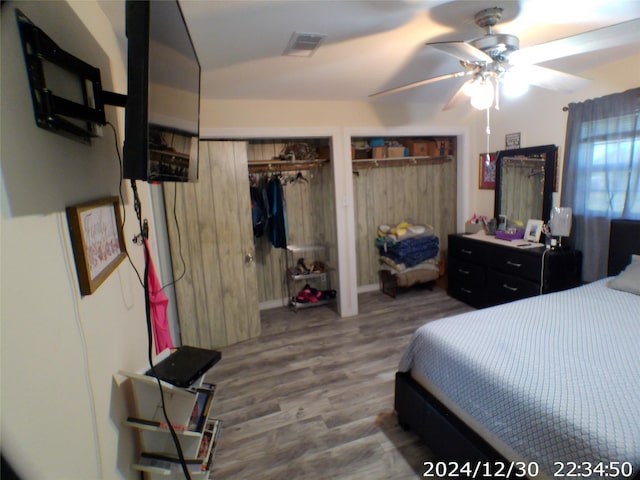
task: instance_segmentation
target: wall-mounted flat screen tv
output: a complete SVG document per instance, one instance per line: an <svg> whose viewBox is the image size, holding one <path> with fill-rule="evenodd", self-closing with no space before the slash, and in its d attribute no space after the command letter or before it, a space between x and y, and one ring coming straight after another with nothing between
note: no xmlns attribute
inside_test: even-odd
<svg viewBox="0 0 640 480"><path fill-rule="evenodd" d="M198 156L200 89L200 64L179 4L176 0L166 1L150 1L126 0L126 31L128 42L128 88L125 118L125 134L123 168L123 178L153 182L177 182L196 181L198 174Z"/></svg>

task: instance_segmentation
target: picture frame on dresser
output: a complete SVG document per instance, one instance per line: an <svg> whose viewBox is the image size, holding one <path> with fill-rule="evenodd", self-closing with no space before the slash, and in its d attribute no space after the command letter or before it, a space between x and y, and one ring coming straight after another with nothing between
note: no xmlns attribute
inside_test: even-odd
<svg viewBox="0 0 640 480"><path fill-rule="evenodd" d="M543 221L541 220L529 219L527 223L524 235L524 240L531 242L538 243L540 238L543 227Z"/></svg>

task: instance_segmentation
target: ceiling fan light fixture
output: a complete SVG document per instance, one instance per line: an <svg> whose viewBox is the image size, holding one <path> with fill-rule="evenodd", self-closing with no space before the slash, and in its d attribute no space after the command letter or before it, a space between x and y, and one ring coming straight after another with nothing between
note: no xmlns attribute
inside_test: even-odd
<svg viewBox="0 0 640 480"><path fill-rule="evenodd" d="M473 82L478 84L475 88L473 94L471 97L471 106L479 110L485 110L491 107L493 103L494 99L494 87L489 79L485 79L479 82Z"/></svg>
<svg viewBox="0 0 640 480"><path fill-rule="evenodd" d="M471 80L470 80L464 84L463 89L463 93L468 97L472 98L478 89L480 80L476 78L475 78Z"/></svg>

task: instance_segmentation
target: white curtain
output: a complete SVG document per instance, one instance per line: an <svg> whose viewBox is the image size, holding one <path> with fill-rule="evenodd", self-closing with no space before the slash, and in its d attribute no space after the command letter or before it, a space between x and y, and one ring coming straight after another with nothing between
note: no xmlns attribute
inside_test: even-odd
<svg viewBox="0 0 640 480"><path fill-rule="evenodd" d="M583 280L592 281L606 276L609 229L610 220L615 218L640 219L640 88L635 88L627 91L577 103L569 104L564 160L561 205L572 207L574 215L571 237L574 247L583 251Z"/></svg>

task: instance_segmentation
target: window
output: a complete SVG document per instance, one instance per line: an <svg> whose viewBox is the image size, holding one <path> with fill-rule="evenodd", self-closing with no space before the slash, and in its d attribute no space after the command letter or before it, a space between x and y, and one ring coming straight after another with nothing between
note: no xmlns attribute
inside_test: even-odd
<svg viewBox="0 0 640 480"><path fill-rule="evenodd" d="M640 219L640 87L623 92L569 105L564 158L561 205L573 208L572 242L575 248L583 251L583 280L590 281L605 277L607 273L608 236L610 220L615 218Z"/></svg>
<svg viewBox="0 0 640 480"><path fill-rule="evenodd" d="M586 212L595 215L608 215L609 212L622 214L626 211L630 216L640 218L640 205L638 165L637 157L640 153L640 137L636 137L639 115L627 115L622 117L584 122L581 129L579 164L580 174L585 180ZM607 135L608 128L617 123L616 135Z"/></svg>

